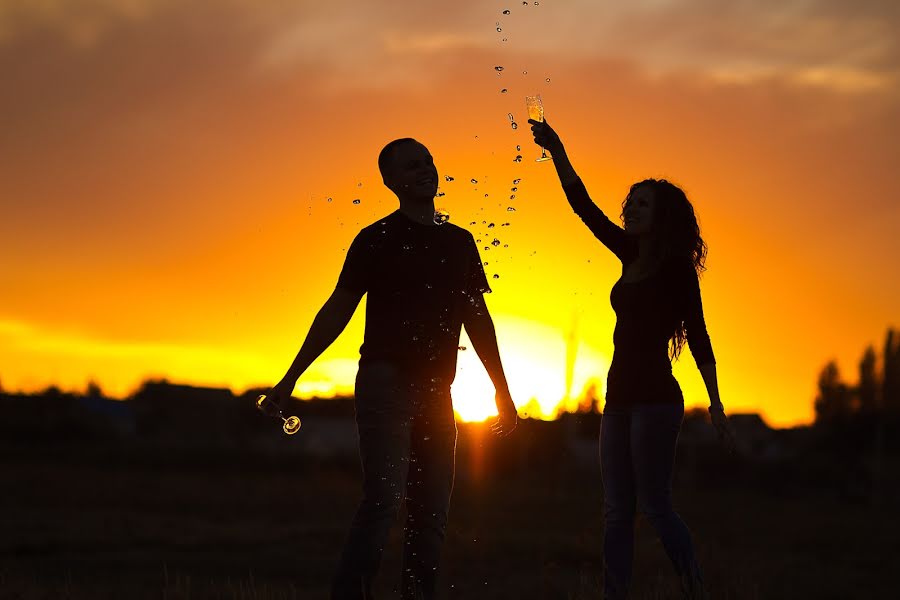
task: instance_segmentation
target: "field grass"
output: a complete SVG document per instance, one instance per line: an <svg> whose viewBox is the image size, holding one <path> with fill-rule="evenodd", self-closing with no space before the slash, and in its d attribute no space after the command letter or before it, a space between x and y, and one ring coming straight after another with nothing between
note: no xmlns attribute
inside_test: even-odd
<svg viewBox="0 0 900 600"><path fill-rule="evenodd" d="M0 598L136 598L220 598L235 599L327 598L329 580L359 495L359 477L355 464L318 464L297 459L255 459L233 453L200 456L102 446L4 448L0 460ZM897 577L889 569L900 560L900 521L891 508L848 503L811 491L786 494L742 485L716 486L679 471L675 489L676 508L691 529L712 597L738 600L781 598L894 598ZM459 464L444 555L442 593L444 599L571 599L600 598L602 553L601 488L597 470L545 469L524 474L473 477L465 464ZM677 597L677 581L662 548L647 522L638 520L633 598L642 599ZM378 580L380 597L391 598L399 577L400 526L393 531Z"/></svg>

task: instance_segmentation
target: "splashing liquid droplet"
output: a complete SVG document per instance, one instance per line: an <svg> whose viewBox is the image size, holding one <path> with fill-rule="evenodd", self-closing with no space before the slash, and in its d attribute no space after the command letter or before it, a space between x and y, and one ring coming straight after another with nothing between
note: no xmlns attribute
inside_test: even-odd
<svg viewBox="0 0 900 600"><path fill-rule="evenodd" d="M502 32L502 29L498 21L496 24L496 31L498 32Z"/></svg>
<svg viewBox="0 0 900 600"><path fill-rule="evenodd" d="M520 163L522 162L522 157L521 155L517 155L513 160L513 162Z"/></svg>
<svg viewBox="0 0 900 600"><path fill-rule="evenodd" d="M506 9L508 10L503 10L502 13L504 15L508 15L510 14L510 10Z"/></svg>
<svg viewBox="0 0 900 600"><path fill-rule="evenodd" d="M549 77L545 79L545 82L550 83L551 81L551 80Z"/></svg>
<svg viewBox="0 0 900 600"><path fill-rule="evenodd" d="M508 38L504 37L503 39L502 37L502 42L507 42L508 40Z"/></svg>
<svg viewBox="0 0 900 600"><path fill-rule="evenodd" d="M495 237L491 243L495 247L500 245L501 243L499 239L496 238Z"/></svg>
<svg viewBox="0 0 900 600"><path fill-rule="evenodd" d="M361 200L359 199L355 199L351 202L355 205L359 205L361 202Z"/></svg>
<svg viewBox="0 0 900 600"><path fill-rule="evenodd" d="M511 124L511 128L514 130L515 130L519 127L518 126L516 122L512 122Z"/></svg>
<svg viewBox="0 0 900 600"><path fill-rule="evenodd" d="M516 192L518 188L516 187L512 187L510 191L512 192Z"/></svg>
<svg viewBox="0 0 900 600"><path fill-rule="evenodd" d="M508 118L510 122L514 122L514 117L512 113L508 113Z"/></svg>
<svg viewBox="0 0 900 600"><path fill-rule="evenodd" d="M499 274L493 274L493 279L498 279L500 278Z"/></svg>
<svg viewBox="0 0 900 600"><path fill-rule="evenodd" d="M329 203L333 201L333 198L332 197L328 197L327 199L327 203L328 201Z"/></svg>
<svg viewBox="0 0 900 600"><path fill-rule="evenodd" d="M516 212L516 209L513 207L508 207L507 210L509 212Z"/></svg>
<svg viewBox="0 0 900 600"><path fill-rule="evenodd" d="M450 213L446 210L441 208L435 209L433 220L438 226L450 221Z"/></svg>
<svg viewBox="0 0 900 600"><path fill-rule="evenodd" d="M508 91L507 87L500 90L501 95L502 94L506 94Z"/></svg>
<svg viewBox="0 0 900 600"><path fill-rule="evenodd" d="M520 183L521 179L522 178L517 178L513 180L513 185L518 185Z"/></svg>
<svg viewBox="0 0 900 600"><path fill-rule="evenodd" d="M445 181L450 182L454 181L454 177L447 175L445 175Z"/></svg>
<svg viewBox="0 0 900 600"><path fill-rule="evenodd" d="M494 228L495 226L495 224L493 222L489 224L486 226L489 228Z"/></svg>
<svg viewBox="0 0 900 600"><path fill-rule="evenodd" d="M495 71L499 73L503 71L504 69L504 67L502 66L495 66Z"/></svg>
<svg viewBox="0 0 900 600"><path fill-rule="evenodd" d="M524 75L527 75L527 70L525 70L521 73Z"/></svg>
<svg viewBox="0 0 900 600"><path fill-rule="evenodd" d="M477 184L479 182L475 179L473 178L469 181L473 184Z"/></svg>
<svg viewBox="0 0 900 600"><path fill-rule="evenodd" d="M517 195L513 194L511 195L510 196L510 200L513 200L517 197L515 196Z"/></svg>
<svg viewBox="0 0 900 600"><path fill-rule="evenodd" d="M362 187L363 185L362 181L361 183L360 181L357 185L358 187Z"/></svg>

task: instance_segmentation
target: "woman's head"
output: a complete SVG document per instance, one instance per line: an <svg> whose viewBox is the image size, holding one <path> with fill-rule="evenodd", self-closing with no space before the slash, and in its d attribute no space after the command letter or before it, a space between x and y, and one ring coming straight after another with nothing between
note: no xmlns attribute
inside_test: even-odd
<svg viewBox="0 0 900 600"><path fill-rule="evenodd" d="M698 273L705 269L704 265L707 252L707 247L700 234L700 229L692 206L685 194L679 187L664 179L647 179L632 185L623 203L621 216L624 222L626 231L630 234L651 236L661 259L689 259Z"/></svg>

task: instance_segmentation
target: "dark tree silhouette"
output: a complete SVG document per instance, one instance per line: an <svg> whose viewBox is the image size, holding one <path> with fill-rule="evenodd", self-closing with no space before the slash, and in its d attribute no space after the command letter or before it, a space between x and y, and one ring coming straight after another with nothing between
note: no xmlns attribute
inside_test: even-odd
<svg viewBox="0 0 900 600"><path fill-rule="evenodd" d="M871 414L878 411L878 404L879 382L876 370L877 356L874 347L870 345L865 351L859 365L859 383L857 388L858 408L861 413L866 414Z"/></svg>
<svg viewBox="0 0 900 600"><path fill-rule="evenodd" d="M887 333L884 349L882 391L882 405L885 413L895 415L900 414L900 332L889 329Z"/></svg>
<svg viewBox="0 0 900 600"><path fill-rule="evenodd" d="M843 382L836 362L832 360L820 372L818 380L818 393L815 400L816 424L838 424L859 418L882 417L895 419L900 417L900 331L889 328L886 336L880 370L878 353L872 345L868 346L864 352L858 366L859 379L857 385L849 385Z"/></svg>
<svg viewBox="0 0 900 600"><path fill-rule="evenodd" d="M833 359L824 367L819 376L818 383L818 395L815 401L816 422L824 424L839 422L848 418L851 413L851 399L850 388L842 381L837 363Z"/></svg>
<svg viewBox="0 0 900 600"><path fill-rule="evenodd" d="M98 382L94 380L90 380L87 385L86 393L86 397L94 399L104 398L103 392Z"/></svg>

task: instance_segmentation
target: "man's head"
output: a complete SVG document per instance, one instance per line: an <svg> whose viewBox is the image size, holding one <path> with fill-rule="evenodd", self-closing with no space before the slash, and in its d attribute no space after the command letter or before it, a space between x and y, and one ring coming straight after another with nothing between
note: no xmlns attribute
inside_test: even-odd
<svg viewBox="0 0 900 600"><path fill-rule="evenodd" d="M431 155L427 148L419 142L411 138L401 138L388 143L382 150L378 158L378 163L384 184L400 198L415 199L430 201L434 198L437 192L438 180L438 174Z"/></svg>

